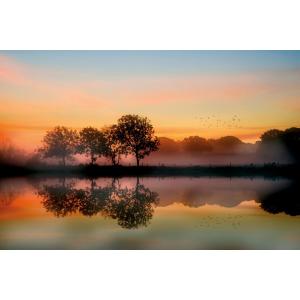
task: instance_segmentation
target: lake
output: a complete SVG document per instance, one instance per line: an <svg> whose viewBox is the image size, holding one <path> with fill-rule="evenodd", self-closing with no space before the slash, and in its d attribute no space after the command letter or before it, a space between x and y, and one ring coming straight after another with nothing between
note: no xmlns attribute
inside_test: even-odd
<svg viewBox="0 0 300 300"><path fill-rule="evenodd" d="M156 177L134 178L99 178L94 180L83 178L25 177L27 178L1 179L0 184L0 249L7 249L300 249L300 207L299 184L288 179L238 178L172 177L160 178Z"/></svg>

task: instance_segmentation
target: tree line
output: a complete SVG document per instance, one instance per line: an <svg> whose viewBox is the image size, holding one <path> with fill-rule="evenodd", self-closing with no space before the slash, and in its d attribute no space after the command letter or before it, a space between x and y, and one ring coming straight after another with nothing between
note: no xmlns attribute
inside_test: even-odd
<svg viewBox="0 0 300 300"><path fill-rule="evenodd" d="M6 138L0 138L0 164L17 165L21 165L25 163L31 165L36 165L40 163L40 157L47 158L55 158L60 160L63 165L76 154L86 155L90 160L90 164L95 164L99 157L104 157L110 160L113 165L119 165L122 156L133 155L136 159L136 164L139 165L141 160L155 151L163 155L169 155L185 154L200 155L208 153L221 155L226 154L252 154L264 157L278 161L287 156L292 158L294 162L300 163L300 128L292 127L285 130L272 129L263 133L260 138L255 144L245 143L236 137L232 136L225 136L218 139L208 139L198 136L190 136L178 141L165 137L156 137L154 133L154 129L149 119L135 115L125 115L118 120L116 124L99 129L91 127L86 127L79 131L73 130L62 126L58 126L47 132L42 141L42 147L38 149L38 153L28 157L19 149L14 147L12 143Z"/></svg>
<svg viewBox="0 0 300 300"><path fill-rule="evenodd" d="M234 153L238 149L243 150L243 146L248 146L249 144L244 143L238 138L234 136L225 136L218 139L206 139L202 137L198 136L189 136L180 141L177 141L170 138L164 137L159 138L160 144L160 149L159 149L161 153L169 154L188 153L192 154L215 153L219 153L223 154L228 153Z"/></svg>
<svg viewBox="0 0 300 300"><path fill-rule="evenodd" d="M60 159L62 163L65 167L67 159L71 159L76 154L83 154L90 158L90 164L95 164L99 157L104 157L109 159L113 165L120 165L121 156L133 155L136 160L136 165L140 166L140 160L151 153L159 149L159 140L155 135L153 126L148 118L135 115L125 115L118 119L117 124L105 127L101 130L93 127L86 127L79 131L73 130L62 126L58 126L47 132L42 141L42 147L38 150L44 158L55 158Z"/></svg>
<svg viewBox="0 0 300 300"><path fill-rule="evenodd" d="M241 154L254 153L258 155L262 155L268 158L272 154L279 157L289 155L296 162L300 162L300 128L292 127L285 130L272 129L265 132L260 136L260 140L254 144L250 143L245 143L235 136L226 136L216 139L208 139L198 136L190 136L185 138L181 141L176 141L172 139L164 137L160 137L160 152L168 155L182 153L187 153L196 155L209 153L216 154Z"/></svg>
<svg viewBox="0 0 300 300"><path fill-rule="evenodd" d="M289 154L296 162L300 162L300 128L293 127L285 130L272 129L263 133L256 145L244 143L236 137L232 136L227 136L216 139L207 139L197 136L191 136L186 138L181 141L177 141L164 137L159 138L155 136L153 127L148 118L135 115L126 115L117 120L117 124L105 127L101 130L91 127L86 127L79 131L73 130L62 126L58 126L47 132L42 141L43 145L39 150L44 158L55 158L60 159L62 164L66 166L66 160L71 158L76 154L86 155L90 160L90 164L95 164L99 157L104 157L109 159L113 165L119 165L122 156L133 155L136 160L136 165L140 166L140 161L153 152L158 151L163 154L191 153L196 155L206 153L218 153L222 154L231 153L254 151L258 154L263 154L270 157L271 152L284 155Z"/></svg>

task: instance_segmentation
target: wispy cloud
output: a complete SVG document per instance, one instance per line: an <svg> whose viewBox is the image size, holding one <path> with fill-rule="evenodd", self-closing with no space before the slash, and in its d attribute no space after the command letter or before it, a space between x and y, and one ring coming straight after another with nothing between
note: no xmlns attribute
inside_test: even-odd
<svg viewBox="0 0 300 300"><path fill-rule="evenodd" d="M24 68L14 60L8 57L1 55L0 56L0 82L12 84L17 85L22 85L27 83L28 81L26 72Z"/></svg>
<svg viewBox="0 0 300 300"><path fill-rule="evenodd" d="M152 120L158 134L178 138L195 134L207 137L218 137L228 134L232 134L247 139L253 139L272 126L279 128L281 125L287 127L291 124L295 124L300 112L300 92L299 88L300 72L299 68L255 72L251 71L220 73L171 73L169 77L165 73L159 74L143 74L139 76L134 72L127 76L125 73L119 76L100 76L97 72L89 74L78 74L81 70L77 68L66 69L62 66L55 65L49 69L49 64L33 65L25 63L6 55L0 55L0 100L1 104L0 115L1 121L0 128L7 131L13 132L29 144L38 142L42 132L56 125L64 125L76 128L80 128L86 125L101 127L105 124L110 124L116 121L123 113L136 113L148 116ZM229 118L233 113L238 115L241 119L240 128L216 128L213 123L211 128L204 128L195 117L201 115L208 115L216 113L220 119Z"/></svg>
<svg viewBox="0 0 300 300"><path fill-rule="evenodd" d="M82 82L73 82L54 80L48 80L38 72L31 66L18 63L17 61L2 55L0 58L0 84L2 84L2 89L0 89L0 94L2 122L10 119L13 124L18 120L22 123L25 117L27 123L31 123L42 122L41 126L51 123L51 119L54 122L59 121L59 116L72 116L77 115L76 121L80 111L83 117L87 113L97 110L102 111L111 109L112 102L100 93L96 93L89 88L89 85ZM66 118L66 124L71 120Z"/></svg>

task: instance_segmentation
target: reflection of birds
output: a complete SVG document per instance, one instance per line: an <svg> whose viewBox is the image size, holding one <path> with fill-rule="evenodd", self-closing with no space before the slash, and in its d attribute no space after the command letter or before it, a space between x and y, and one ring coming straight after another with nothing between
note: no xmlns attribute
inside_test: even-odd
<svg viewBox="0 0 300 300"><path fill-rule="evenodd" d="M221 227L223 228L223 227L227 225L232 226L233 229L238 229L241 225L241 221L244 217L240 215L233 215L217 216L213 216L207 215L209 216L203 216L199 221L197 225L198 228L205 229L205 227L211 229L217 229Z"/></svg>

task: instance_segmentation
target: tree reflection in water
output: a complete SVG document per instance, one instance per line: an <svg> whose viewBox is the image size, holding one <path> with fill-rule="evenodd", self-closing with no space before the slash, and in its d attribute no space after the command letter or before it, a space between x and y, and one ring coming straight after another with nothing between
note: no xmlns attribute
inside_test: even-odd
<svg viewBox="0 0 300 300"><path fill-rule="evenodd" d="M278 191L262 196L259 200L261 204L260 205L261 208L266 211L273 214L284 213L291 216L295 216L300 215L300 199L299 182L293 182L287 187Z"/></svg>
<svg viewBox="0 0 300 300"><path fill-rule="evenodd" d="M138 179L135 188L122 188L117 180L112 180L111 185L104 187L99 187L92 180L90 188L82 189L76 189L74 183L66 183L64 179L62 183L54 185L45 185L40 188L38 193L42 198L42 203L47 211L52 212L55 216L62 217L78 212L86 216L92 216L100 213L104 216L110 217L116 220L121 227L129 229L148 225L153 215L154 207L158 202L158 194L149 190L144 186L140 184Z"/></svg>
<svg viewBox="0 0 300 300"><path fill-rule="evenodd" d="M21 192L20 191L21 189L19 185L14 184L9 180L0 180L0 209L10 206L11 204L15 199Z"/></svg>
<svg viewBox="0 0 300 300"><path fill-rule="evenodd" d="M38 190L38 194L42 199L42 203L46 209L48 211L52 212L55 216L59 217L63 217L76 212L80 205L80 201L84 196L81 190L74 189L74 182L66 183L64 179L61 184L49 185L45 185L40 189Z"/></svg>
<svg viewBox="0 0 300 300"><path fill-rule="evenodd" d="M149 222L152 217L154 211L154 207L158 202L158 194L149 190L149 189L142 185L137 181L135 188L120 188L117 184L113 184L109 200L104 208L104 214L117 220L119 225L124 228L137 228L140 226L147 226Z"/></svg>
<svg viewBox="0 0 300 300"><path fill-rule="evenodd" d="M82 195L80 199L78 210L80 213L86 216L92 216L97 214L103 210L107 204L111 192L111 188L109 187L105 187L103 188L97 187L96 183L92 179L91 183L91 187L84 190L79 190Z"/></svg>
<svg viewBox="0 0 300 300"><path fill-rule="evenodd" d="M113 179L109 184L103 187L98 186L94 180L91 179L89 188L75 188L75 181L67 181L63 179L56 183L43 184L44 179L36 179L30 182L37 191L39 195L42 199L42 203L46 210L53 213L56 217L62 217L76 213L80 213L85 216L92 216L100 214L117 220L118 224L124 228L135 228L148 225L154 213L154 208L158 203L159 197L157 193L153 192L137 181L134 188L122 187L117 180ZM262 209L269 213L273 214L284 213L291 216L296 216L300 215L300 186L299 181L292 181L290 185L280 190L270 192L267 194L260 194L257 201ZM205 204L215 204L226 207L235 207L245 200L243 195L238 195L238 198L231 196L225 201L212 201L210 197L210 191L195 189L197 190L185 190L184 197L181 201L184 205L197 208ZM0 211L5 209L22 193L27 183L8 180L0 180Z"/></svg>

